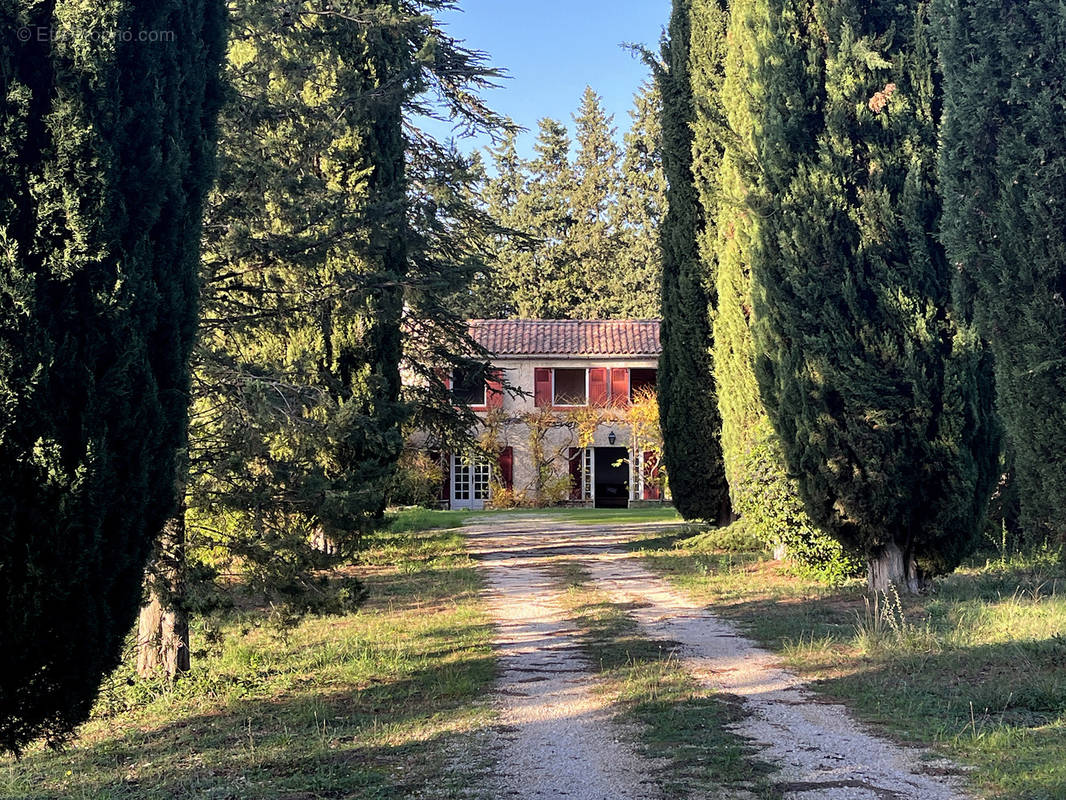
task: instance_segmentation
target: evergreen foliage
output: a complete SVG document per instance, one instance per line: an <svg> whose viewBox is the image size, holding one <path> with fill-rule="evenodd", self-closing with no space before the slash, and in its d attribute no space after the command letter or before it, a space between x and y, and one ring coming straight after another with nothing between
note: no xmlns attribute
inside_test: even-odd
<svg viewBox="0 0 1066 800"><path fill-rule="evenodd" d="M819 531L804 510L795 481L787 473L781 446L766 414L755 373L755 344L751 327L751 251L757 220L745 203L741 166L749 162L753 127L747 101L748 77L744 72L744 53L749 44L743 22L753 7L749 0L735 0L730 10L717 0L694 0L692 24L692 83L698 105L694 129L694 174L708 222L700 243L704 262L716 264L715 281L717 305L713 315L714 369L721 420L722 450L731 499L746 531L771 547L782 547L791 559L832 579L853 571L855 565L834 539ZM731 25L736 32L727 40L726 31Z"/></svg>
<svg viewBox="0 0 1066 800"><path fill-rule="evenodd" d="M143 571L153 540L176 505L175 476L187 425L188 359L196 328L198 255L203 200L213 176L215 117L221 98L218 68L224 49L225 8L214 0L163 0L159 2L43 3L18 0L0 8L0 150L0 232L3 284L0 318L0 599L0 747L16 752L38 737L59 744L87 717L103 676L115 667L140 603Z"/></svg>
<svg viewBox="0 0 1066 800"><path fill-rule="evenodd" d="M1038 0L941 0L936 8L940 21L940 52L945 91L940 157L940 174L944 204L943 237L955 275L959 303L971 308L977 329L990 342L995 358L998 408L1012 446L1023 524L1029 538L1066 537L1066 473L1061 464L1066 445L1066 214L1064 210L1066 149L1061 135L1066 121L1060 90L1066 74L1062 54L1066 46L1066 19L1059 4Z"/></svg>
<svg viewBox="0 0 1066 800"><path fill-rule="evenodd" d="M648 81L636 95L631 113L632 124L625 135L618 202L615 208L615 226L621 239L618 261L614 266L616 281L613 289L618 298L617 315L624 318L644 319L657 318L661 315L661 287L662 255L659 234L666 209L666 181L662 161L661 93L656 81Z"/></svg>
<svg viewBox="0 0 1066 800"><path fill-rule="evenodd" d="M754 0L730 35L738 37L752 134L748 161L741 168L753 217L751 262L756 372L763 400L812 521L843 542L867 555L872 586L896 582L914 591L926 577L951 571L973 548L997 473L998 439L992 413L989 360L975 334L950 307L948 264L935 236L941 214L935 178L937 79L923 3L865 4L819 0Z"/></svg>
<svg viewBox="0 0 1066 800"><path fill-rule="evenodd" d="M248 590L268 599L286 624L308 611L332 611L361 598L357 586L333 583L329 592L323 570L354 549L383 512L409 424L439 436L458 436L474 422L470 414L455 408L439 371L453 365L486 368L451 300L469 283L486 219L468 201L477 166L450 146L437 143L405 120L442 112L480 130L493 130L504 122L481 105L476 94L497 74L477 55L442 34L431 14L434 3L350 2L344 13L320 14L295 3L287 12L292 25L277 26L277 0L243 0L235 5L227 77L233 98L222 119L221 176L209 210L204 264L205 312L197 358L194 428L190 443L189 534L194 557L216 570L244 573ZM400 359L416 380L401 394ZM171 606L190 602L188 597L171 597Z"/></svg>
<svg viewBox="0 0 1066 800"><path fill-rule="evenodd" d="M714 278L716 266L713 252L704 252L702 260L697 239L705 226L704 211L700 204L693 175L693 124L695 104L689 70L691 26L691 0L675 0L667 38L663 44L663 62L658 77L662 99L663 166L667 182L667 209L661 230L662 268L662 347L658 379L660 418L664 441L664 460L676 506L683 517L725 521L731 515L721 449L721 422L712 371L710 313L715 304Z"/></svg>
<svg viewBox="0 0 1066 800"><path fill-rule="evenodd" d="M580 276L576 294L567 300L574 304L574 317L592 319L618 316L618 299L621 293L621 282L618 278L622 248L621 236L612 211L616 206L621 193L620 154L615 139L616 131L612 117L604 112L601 99L590 87L586 87L578 112L574 116L577 148L573 166L573 184L568 200L572 221L569 233L569 250L572 256L572 265Z"/></svg>
<svg viewBox="0 0 1066 800"><path fill-rule="evenodd" d="M548 118L540 120L533 158L527 161L518 156L513 136L488 149L497 174L483 186L484 210L502 232L494 241L484 283L476 287L469 308L479 316L558 319L651 318L658 316L659 226L663 211L665 186L660 159L660 133L657 119L658 95L650 85L636 95L632 124L619 151L612 118L603 111L601 97L587 87L575 118L575 140L562 122Z"/></svg>

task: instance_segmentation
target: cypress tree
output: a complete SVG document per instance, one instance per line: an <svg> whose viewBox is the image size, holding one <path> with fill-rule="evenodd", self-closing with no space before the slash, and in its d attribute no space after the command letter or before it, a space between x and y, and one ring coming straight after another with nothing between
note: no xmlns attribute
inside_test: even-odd
<svg viewBox="0 0 1066 800"><path fill-rule="evenodd" d="M758 224L753 228L752 265L756 371L763 400L811 519L835 537L866 555L872 589L895 583L914 592L927 577L953 570L971 550L982 524L996 472L998 442L992 413L989 362L975 334L950 307L950 270L935 236L940 214L935 175L938 99L934 59L923 4L832 2L825 0L756 0L745 23L743 54L748 83L753 136L745 182Z"/></svg>
<svg viewBox="0 0 1066 800"><path fill-rule="evenodd" d="M795 481L788 475L781 446L764 408L755 373L755 344L751 327L751 248L757 220L745 204L741 167L749 162L753 125L748 107L749 77L744 71L744 53L748 43L744 21L752 11L752 0L735 0L730 10L718 0L694 0L693 11L692 84L698 101L694 133L694 157L696 182L708 222L700 242L703 259L717 264L716 283L718 303L713 316L714 366L722 424L722 449L731 500L746 529L766 544L782 549L790 558L829 578L841 577L854 568L838 543L817 529L804 510ZM734 35L725 36L731 26Z"/></svg>
<svg viewBox="0 0 1066 800"><path fill-rule="evenodd" d="M1066 230L1064 209L1066 148L1062 135L1066 120L1060 92L1066 69L1061 56L1066 45L1066 19L1059 4L1040 0L943 0L937 4L945 95L939 166L944 204L943 237L955 275L959 303L971 309L977 329L990 342L995 358L998 407L1010 440L1021 503L1022 525L1033 538L1066 536L1066 472L1061 465L1066 443Z"/></svg>
<svg viewBox="0 0 1066 800"><path fill-rule="evenodd" d="M721 425L711 359L712 340L710 314L716 300L714 285L717 263L701 259L697 238L706 223L694 182L692 124L696 112L689 70L691 31L691 0L674 0L668 35L662 47L663 65L656 71L662 97L663 167L667 182L667 208L662 227L662 347L658 383L661 428L664 441L664 460L675 504L684 517L724 521L731 515L721 449Z"/></svg>
<svg viewBox="0 0 1066 800"><path fill-rule="evenodd" d="M215 0L164 0L160 2L42 3L18 0L0 9L0 151L0 230L2 269L0 332L0 607L0 747L16 751L39 736L58 744L87 716L103 676L115 667L140 603L142 574L154 538L176 505L175 478L186 427L189 380L188 361L197 319L197 272L202 203L213 176L214 121L221 95L217 69L224 49L225 8Z"/></svg>

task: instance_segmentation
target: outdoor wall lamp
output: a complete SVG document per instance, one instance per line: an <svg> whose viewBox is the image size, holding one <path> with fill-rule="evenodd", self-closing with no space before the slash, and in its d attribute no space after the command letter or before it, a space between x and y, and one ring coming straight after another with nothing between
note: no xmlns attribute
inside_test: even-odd
<svg viewBox="0 0 1066 800"><path fill-rule="evenodd" d="M616 435L613 430L608 433L608 441L611 446L615 445L616 441Z"/></svg>

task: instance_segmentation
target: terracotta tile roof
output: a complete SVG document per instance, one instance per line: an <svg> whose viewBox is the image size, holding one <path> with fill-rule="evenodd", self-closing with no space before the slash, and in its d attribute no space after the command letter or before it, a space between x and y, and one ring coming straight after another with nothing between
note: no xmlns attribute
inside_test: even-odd
<svg viewBox="0 0 1066 800"><path fill-rule="evenodd" d="M509 355L585 355L608 356L657 356L661 353L660 320L469 320L471 336L491 353L498 356Z"/></svg>

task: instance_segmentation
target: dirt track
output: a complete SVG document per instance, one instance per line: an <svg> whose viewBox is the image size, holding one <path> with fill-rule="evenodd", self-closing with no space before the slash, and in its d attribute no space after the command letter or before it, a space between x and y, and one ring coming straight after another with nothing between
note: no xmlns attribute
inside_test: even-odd
<svg viewBox="0 0 1066 800"><path fill-rule="evenodd" d="M559 600L560 586L545 568L558 555L573 559L589 573L596 588L627 607L650 637L680 643L680 664L705 685L741 698L746 715L732 730L756 743L764 760L780 768L775 780L786 800L963 800L965 796L951 777L931 774L951 765L929 760L928 754L895 745L864 730L841 706L816 701L795 676L776 666L772 656L642 566L619 547L641 527L567 524L547 515L504 515L479 518L468 530L470 550L484 565L491 589L489 603L498 627L497 646L503 669L495 696L501 719L495 798L573 798L577 800L622 800L657 797L650 770L627 742L632 733L611 722L611 710L593 689L596 679L590 665L580 656L578 632L567 620Z"/></svg>

